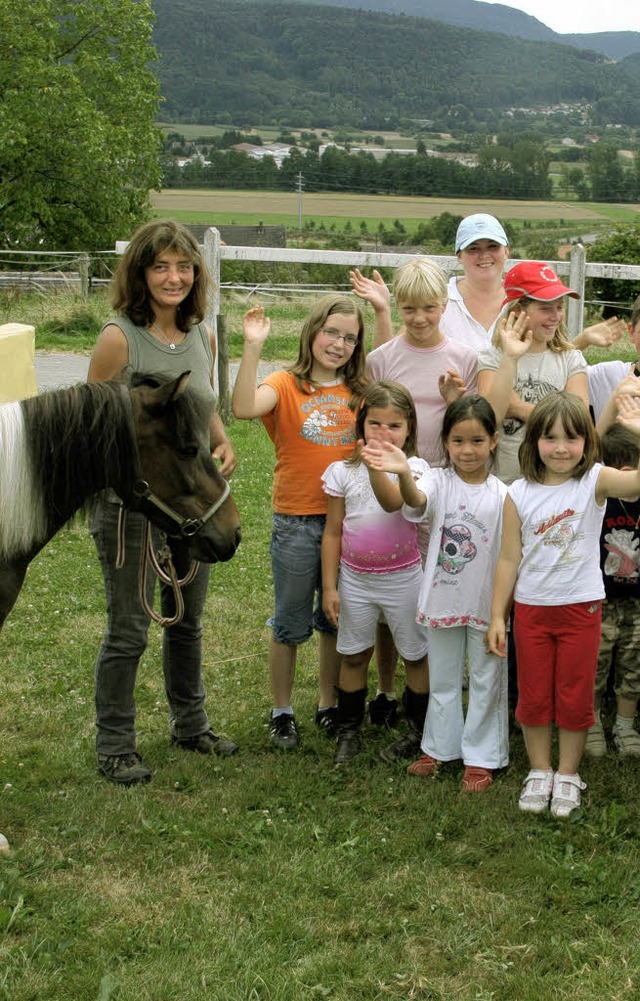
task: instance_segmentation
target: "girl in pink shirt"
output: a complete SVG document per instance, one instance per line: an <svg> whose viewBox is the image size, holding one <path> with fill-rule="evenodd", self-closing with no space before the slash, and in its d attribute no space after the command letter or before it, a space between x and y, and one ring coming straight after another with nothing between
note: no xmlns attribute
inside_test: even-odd
<svg viewBox="0 0 640 1001"><path fill-rule="evenodd" d="M341 657L338 696L338 733L334 764L346 764L362 747L360 729L365 709L368 667L372 656L377 623L382 612L405 663L407 678L404 700L410 730L382 752L382 758L397 759L398 745L422 732L428 699L427 650L426 636L416 622L416 602L423 574L415 524L404 519L400 511L386 513L375 498L367 468L360 460L359 448L365 443L388 441L404 451L416 479L428 471L427 462L416 457L417 423L414 403L408 391L396 382L374 381L365 389L356 420L356 451L352 458L332 463L321 478L328 497L327 519L322 541L323 609L330 622L338 629L337 649Z"/></svg>

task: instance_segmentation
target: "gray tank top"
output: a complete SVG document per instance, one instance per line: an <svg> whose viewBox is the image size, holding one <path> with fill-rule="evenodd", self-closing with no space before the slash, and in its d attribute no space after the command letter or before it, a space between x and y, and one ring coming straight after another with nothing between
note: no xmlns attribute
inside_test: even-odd
<svg viewBox="0 0 640 1001"><path fill-rule="evenodd" d="M211 384L213 369L213 357L209 338L205 324L201 323L190 328L183 341L173 349L157 340L146 328L137 326L125 316L117 316L107 322L119 327L127 340L129 363L135 371L151 375L155 374L168 376L176 378L188 369L191 373L188 386L206 398L210 404L215 405L216 397Z"/></svg>

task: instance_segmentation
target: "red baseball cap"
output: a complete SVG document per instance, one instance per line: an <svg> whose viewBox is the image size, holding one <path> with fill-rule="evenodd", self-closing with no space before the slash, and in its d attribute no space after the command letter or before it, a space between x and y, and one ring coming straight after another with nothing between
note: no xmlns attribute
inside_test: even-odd
<svg viewBox="0 0 640 1001"><path fill-rule="evenodd" d="M547 263L539 261L526 261L514 266L504 277L505 298L502 304L503 306L524 296L538 301L551 301L564 296L570 296L579 300L580 295L563 284L554 271Z"/></svg>

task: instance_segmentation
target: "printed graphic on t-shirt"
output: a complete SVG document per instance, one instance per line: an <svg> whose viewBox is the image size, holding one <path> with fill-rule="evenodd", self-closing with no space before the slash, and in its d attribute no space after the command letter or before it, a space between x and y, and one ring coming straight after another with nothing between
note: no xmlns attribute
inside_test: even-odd
<svg viewBox="0 0 640 1001"><path fill-rule="evenodd" d="M477 554L477 549L472 540L472 533L466 525L457 524L449 527L444 527L442 531L440 549L438 557L438 563L448 574L459 574L467 563L473 560Z"/></svg>
<svg viewBox="0 0 640 1001"><path fill-rule="evenodd" d="M603 568L604 574L609 577L628 580L637 579L640 574L640 540L635 536L634 531L623 529L613 529L604 535L604 547L607 553Z"/></svg>
<svg viewBox="0 0 640 1001"><path fill-rule="evenodd" d="M327 446L348 445L354 443L355 439L353 425L347 426L352 419L350 415L345 419L345 405L344 400L332 393L312 395L303 405L302 409L307 415L304 420L301 430L301 436L314 443Z"/></svg>
<svg viewBox="0 0 640 1001"><path fill-rule="evenodd" d="M531 374L521 379L516 378L514 385L514 390L523 402L530 403L535 405L551 393L557 391L558 387L550 383L539 381ZM511 436L517 433L523 426L524 422L518 418L511 417L504 419L502 430L506 436Z"/></svg>
<svg viewBox="0 0 640 1001"><path fill-rule="evenodd" d="M539 522L533 530L533 536L539 538L539 546L556 548L555 569L575 562L578 557L578 545L582 536L575 529L573 523L576 519L576 512L572 508L568 508L563 511L544 520ZM536 565L532 562L532 570L536 570Z"/></svg>

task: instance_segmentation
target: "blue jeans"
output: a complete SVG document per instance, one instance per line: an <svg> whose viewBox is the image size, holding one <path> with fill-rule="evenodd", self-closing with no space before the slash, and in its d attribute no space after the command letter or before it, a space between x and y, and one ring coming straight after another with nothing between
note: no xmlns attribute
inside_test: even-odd
<svg viewBox="0 0 640 1001"><path fill-rule="evenodd" d="M271 558L275 597L275 610L271 622L274 639L279 643L297 646L309 639L314 629L336 636L336 631L326 618L322 610L321 569L321 541L326 519L324 515L310 515L302 516L274 513L271 543Z"/></svg>
<svg viewBox="0 0 640 1001"><path fill-rule="evenodd" d="M150 621L141 604L139 590L139 568L145 518L138 514L127 511L125 541L125 564L116 570L118 505L101 497L95 501L90 520L90 530L96 545L104 580L107 608L107 627L95 666L96 746L98 754L117 755L133 752L136 746L134 689L139 660L146 648ZM171 732L181 739L195 736L209 730L202 677L202 617L210 573L209 564L200 564L195 580L183 589L185 611L181 623L163 629L163 668L166 694L169 706ZM183 543L171 541L173 560L179 577L183 576L189 564L187 549ZM171 588L161 584L161 607L163 615L170 616L175 611ZM152 568L147 569L147 601L151 606L157 579ZM152 537L156 548L159 540L157 532L153 529Z"/></svg>

